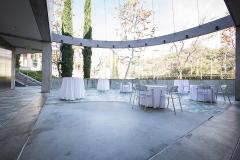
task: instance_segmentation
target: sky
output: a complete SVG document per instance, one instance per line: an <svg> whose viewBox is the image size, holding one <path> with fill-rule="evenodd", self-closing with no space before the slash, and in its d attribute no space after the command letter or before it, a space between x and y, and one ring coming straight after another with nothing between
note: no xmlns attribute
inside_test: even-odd
<svg viewBox="0 0 240 160"><path fill-rule="evenodd" d="M175 32L174 31L174 25L176 32L189 28L193 27L198 26L201 21L208 22L219 18L225 16L228 12L224 2L224 0L144 0L144 8L155 11L151 18L152 22L152 26L156 27L156 31L154 36L159 36ZM93 39L104 40L120 40L117 39L115 30L119 28L119 22L117 18L117 12L116 8L120 4L124 2L124 0L92 0L92 19L93 35ZM85 0L73 0L73 24L74 32L76 37L82 37L82 33L84 10L84 4ZM104 1L107 3L104 6Z"/></svg>

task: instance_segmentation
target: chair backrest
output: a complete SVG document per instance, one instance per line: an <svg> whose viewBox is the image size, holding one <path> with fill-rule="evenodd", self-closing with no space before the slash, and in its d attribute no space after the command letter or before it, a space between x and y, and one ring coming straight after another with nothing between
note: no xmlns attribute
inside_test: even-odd
<svg viewBox="0 0 240 160"><path fill-rule="evenodd" d="M131 82L124 81L123 80L122 85L131 85Z"/></svg>
<svg viewBox="0 0 240 160"><path fill-rule="evenodd" d="M138 90L141 91L147 91L148 90L147 86L141 85L140 84Z"/></svg>
<svg viewBox="0 0 240 160"><path fill-rule="evenodd" d="M209 85L200 85L196 88L199 89L211 89L211 86Z"/></svg>
<svg viewBox="0 0 240 160"><path fill-rule="evenodd" d="M228 90L228 85L221 85L221 89L223 93L224 91L226 93Z"/></svg>
<svg viewBox="0 0 240 160"><path fill-rule="evenodd" d="M170 93L177 93L178 91L178 86L172 86L170 89Z"/></svg>

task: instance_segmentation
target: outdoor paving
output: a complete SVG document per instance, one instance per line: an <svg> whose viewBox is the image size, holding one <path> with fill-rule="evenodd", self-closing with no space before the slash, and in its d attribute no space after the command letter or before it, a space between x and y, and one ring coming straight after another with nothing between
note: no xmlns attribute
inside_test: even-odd
<svg viewBox="0 0 240 160"><path fill-rule="evenodd" d="M119 90L111 90L104 92L99 92L95 89L87 89L85 98L79 100L71 101L64 101L59 99L59 90L52 90L50 94L46 103L49 104L73 103L90 102L97 102L95 101L104 102L113 102L111 101L118 102L127 102L129 103L131 93L120 93ZM209 115L214 115L218 113L223 112L229 104L229 102L224 101L223 97L222 96L218 96L218 100L214 103L208 103L198 102L190 100L190 98L189 94L186 94L182 96L182 105L183 109L185 112L198 113L203 113ZM179 111L180 107L176 101L176 103L176 107ZM173 109L170 102L169 109ZM234 103L233 99L235 98L231 96L232 103Z"/></svg>
<svg viewBox="0 0 240 160"><path fill-rule="evenodd" d="M33 100L33 97L40 94L40 87L28 87L26 88L16 88L15 90L3 89L0 90L0 127L6 125L8 121L15 117L16 115L19 111Z"/></svg>
<svg viewBox="0 0 240 160"><path fill-rule="evenodd" d="M48 159L55 160L71 160L75 159L88 160L121 160L135 160L147 159L156 154L163 149L191 131L209 119L211 117L200 113L178 112L176 116L174 114L171 110L149 110L145 111L139 108L132 109L130 104L125 102L83 102L79 103L70 103L48 104L44 107L31 136L21 156L20 160L44 160Z"/></svg>
<svg viewBox="0 0 240 160"><path fill-rule="evenodd" d="M0 160L16 160L22 148L29 136L36 121L44 102L46 98L40 94L40 88L32 87L34 88L29 87L25 88L16 88L16 90L0 90L0 123L1 121L0 128L0 144L1 148L0 153Z"/></svg>
<svg viewBox="0 0 240 160"><path fill-rule="evenodd" d="M45 95L41 95L39 87L27 87L25 88L16 88L16 90L1 90L0 99L0 118L1 122L0 129L0 144L1 148L0 155L0 159L9 160L49 160L87 159L96 160L135 159L139 160L144 159L177 159L182 160L199 159L228 159L240 137L239 133L239 107L231 106L220 97L217 102L213 104L197 102L189 100L189 95L184 95L182 99L184 113L178 109L176 117L170 105L170 109L150 109L144 110L138 107L133 108L129 102L130 94L120 94L118 90L111 90L107 92L99 92L93 89L87 90L85 98L77 101L63 101L58 99L58 90L53 90L48 96L47 101Z"/></svg>
<svg viewBox="0 0 240 160"><path fill-rule="evenodd" d="M174 143L174 144L170 145L160 152L154 156L151 160L192 160L190 159L199 160L239 160L240 158L240 104L230 106L224 113L219 116L217 116L208 121L197 128L190 133L185 136Z"/></svg>

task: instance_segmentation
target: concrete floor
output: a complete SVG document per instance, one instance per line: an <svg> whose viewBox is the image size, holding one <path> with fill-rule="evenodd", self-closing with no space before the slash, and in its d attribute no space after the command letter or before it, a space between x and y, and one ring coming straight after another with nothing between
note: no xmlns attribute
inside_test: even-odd
<svg viewBox="0 0 240 160"><path fill-rule="evenodd" d="M88 160L108 160L118 159L133 160L148 159L189 132L194 129L207 120L208 120L209 116L197 113L178 112L176 117L173 112L169 110L152 110L144 111L141 109L132 109L130 104L123 102L82 102L84 103L79 103L52 105L46 105L43 110L33 131L32 135L25 148L20 159L23 160L44 160L48 159L55 160L71 160L75 159Z"/></svg>
<svg viewBox="0 0 240 160"><path fill-rule="evenodd" d="M63 101L59 99L59 90L52 90L50 94L46 103L47 104L57 104L55 105L66 103L71 103L92 102L97 102L95 101L102 102L127 102L129 103L131 93L122 93L121 94L119 90L111 90L104 92L99 92L95 89L88 89L87 91L86 89L86 94L85 98L79 100L71 101ZM214 115L218 113L220 113L224 111L229 102L224 101L223 97L218 95L218 99L216 103L207 103L192 101L189 94L184 94L181 99L182 103L183 110L186 112L197 113L201 113L209 115ZM178 101L176 103L176 108L180 110L180 106L178 105ZM173 110L173 109L170 103L170 109ZM233 99L235 97L231 97L233 103L234 103Z"/></svg>
<svg viewBox="0 0 240 160"><path fill-rule="evenodd" d="M111 91L106 94L101 94L99 99L96 91L92 91L88 92L88 97L84 100L71 102L59 101L56 99L56 95L50 94L47 101L45 95L40 94L40 88L18 88L14 91L7 90L1 91L0 98L0 144L1 148L0 153L0 160L56 160L89 159L94 160L121 159L136 159L173 160L177 159L182 160L202 159L211 160L227 159L236 160L239 158L240 142L240 106L237 104L231 106L221 100L214 104L198 103L188 100L186 95L183 99L184 103L184 112L177 111L176 117L171 109L157 110L153 110L149 109L145 111L139 108L131 109L131 105L127 102L130 95L121 95L115 91Z"/></svg>
<svg viewBox="0 0 240 160"><path fill-rule="evenodd" d="M240 160L240 104L236 104L238 105L233 105L227 109L224 113L215 117L203 124L193 131L177 141L173 144L167 147L152 158L152 160L176 160L176 156L178 160L192 160L190 159L199 160Z"/></svg>
<svg viewBox="0 0 240 160"><path fill-rule="evenodd" d="M37 119L44 102L45 102L46 98L45 96L40 94L40 88L33 87L35 88L18 88L15 90L1 90L0 95L0 147L1 145L0 154L0 160L16 160L23 146L27 140Z"/></svg>

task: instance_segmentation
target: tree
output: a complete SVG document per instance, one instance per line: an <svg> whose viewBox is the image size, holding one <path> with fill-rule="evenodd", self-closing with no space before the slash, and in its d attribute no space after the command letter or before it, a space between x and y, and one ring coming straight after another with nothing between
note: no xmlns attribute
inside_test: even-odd
<svg viewBox="0 0 240 160"><path fill-rule="evenodd" d="M235 42L235 28L233 27L225 29L221 32L221 42L222 46L219 51L219 55L218 53L217 58L219 60L221 67L221 78L225 78L223 76L223 72L226 76L227 72L228 72L232 70L234 71L235 66L234 65L235 58L234 54Z"/></svg>
<svg viewBox="0 0 240 160"><path fill-rule="evenodd" d="M70 77L72 76L73 66L73 55L74 51L71 45L62 43L64 44L61 45L62 60L61 65L62 73L62 77ZM72 36L73 29L72 28L72 1L70 0L65 0L64 2L64 6L62 18L62 34L68 36Z"/></svg>
<svg viewBox="0 0 240 160"><path fill-rule="evenodd" d="M20 60L21 54L16 54L16 61L15 68L18 69L20 68Z"/></svg>
<svg viewBox="0 0 240 160"><path fill-rule="evenodd" d="M58 34L62 34L62 23L61 16L63 13L63 1L61 0L54 0L54 5L53 16L51 20L52 31ZM61 75L61 64L62 62L60 48L61 45L57 43L52 43L52 47L53 51L52 60L53 65L55 65L57 69L59 78Z"/></svg>
<svg viewBox="0 0 240 160"><path fill-rule="evenodd" d="M236 35L235 31L236 32L234 27L232 27L230 28L224 29L221 34L221 42L224 46L228 46L232 48L235 48L235 33Z"/></svg>
<svg viewBox="0 0 240 160"><path fill-rule="evenodd" d="M85 0L84 12L85 16L84 19L84 23L83 38L86 39L92 39L92 35L91 18L91 0ZM91 47L84 47L82 54L83 54L83 59L84 63L83 66L84 78L90 78L91 68L91 60L92 52Z"/></svg>
<svg viewBox="0 0 240 160"><path fill-rule="evenodd" d="M185 45L185 42L183 41L178 42L174 42L171 48L171 49L175 54L175 59L174 57L176 64L176 68L178 72L178 78L181 79L183 78L183 72L186 66L186 65L189 61L191 56L195 53L196 53L199 41L199 38L196 38L196 39L192 41L191 46L189 49L184 49Z"/></svg>
<svg viewBox="0 0 240 160"><path fill-rule="evenodd" d="M135 40L143 38L151 37L154 33L154 28L149 28L150 20L149 20L153 12L146 9L144 9L144 3L141 3L140 0L125 0L123 4L118 8L118 17L120 21L121 32L120 35L122 40ZM133 48L131 49L130 50L130 54L122 56L120 56L120 61L127 64L127 67L124 78L127 78L128 76L131 65L132 64L139 58L139 53L143 52L143 48L139 48L135 49Z"/></svg>

